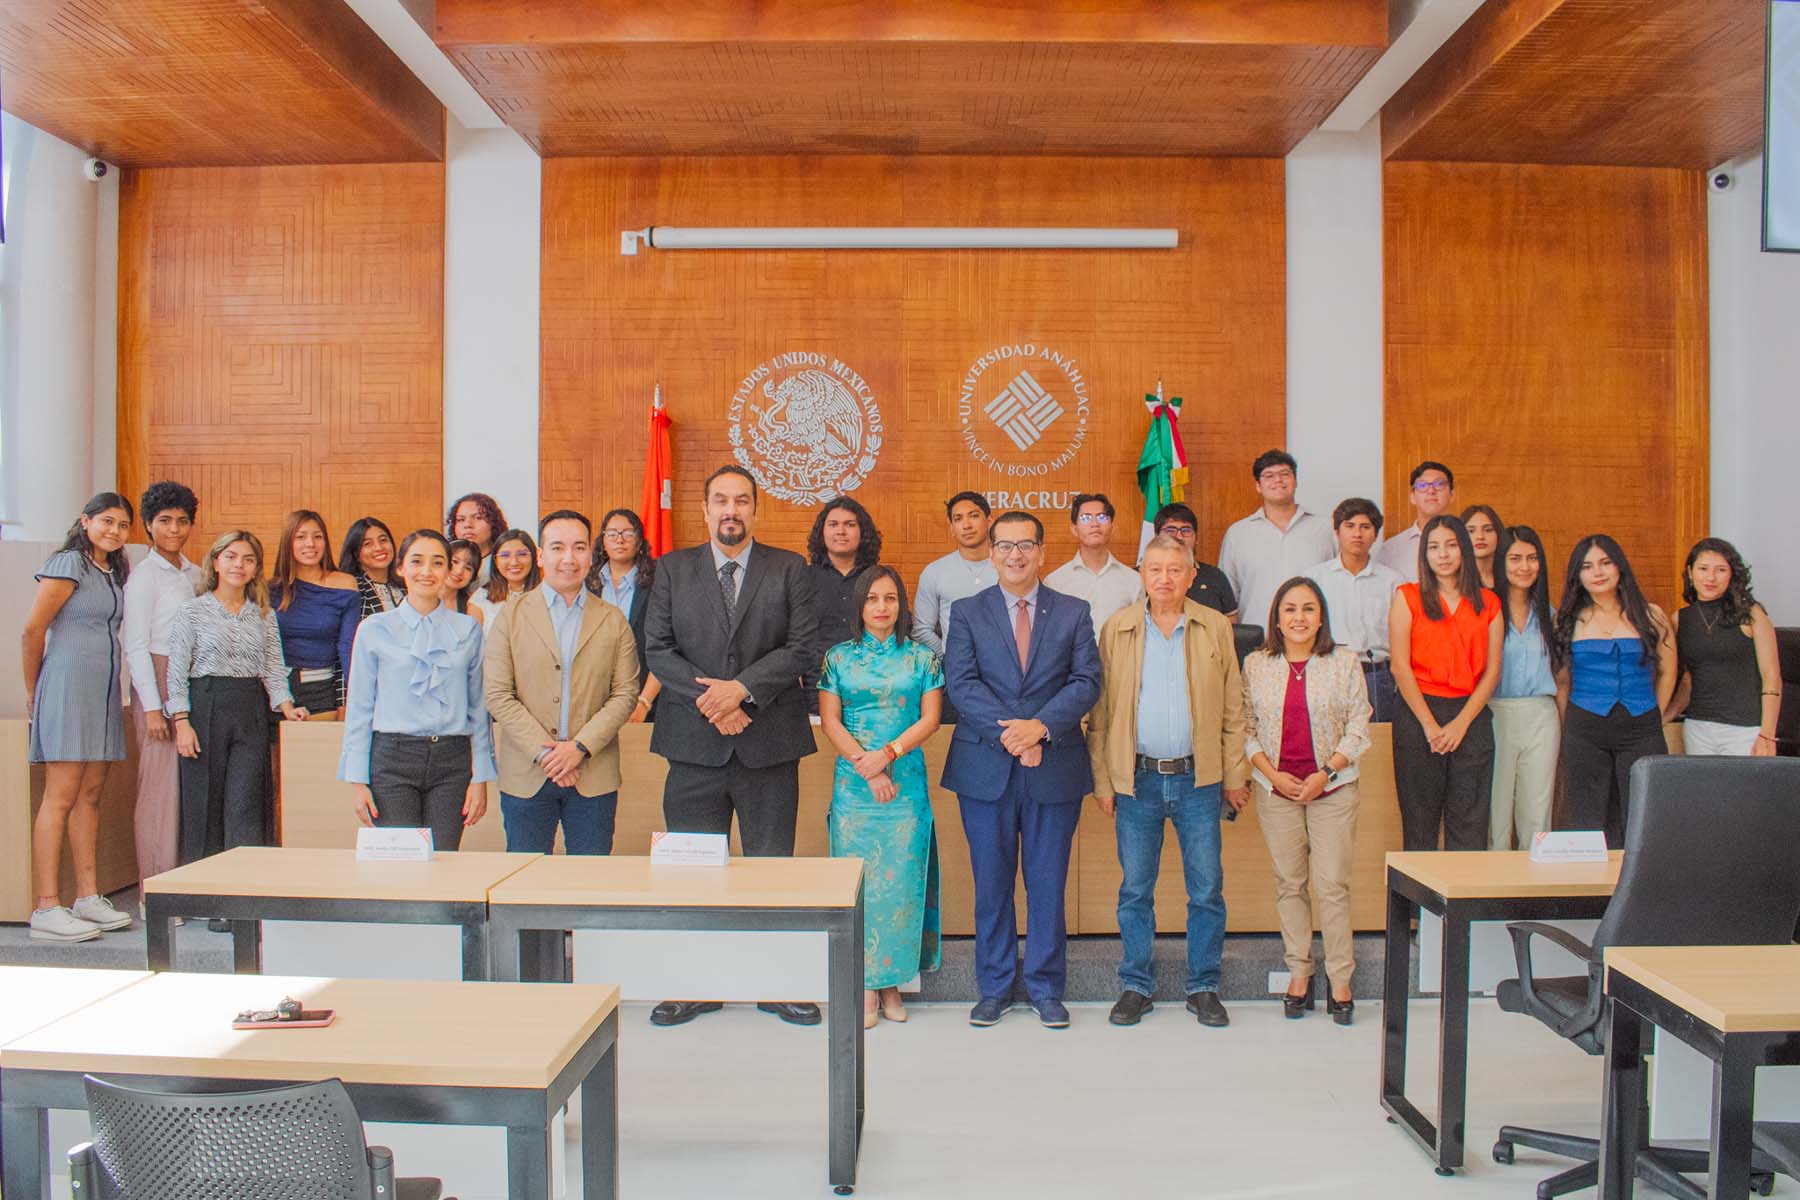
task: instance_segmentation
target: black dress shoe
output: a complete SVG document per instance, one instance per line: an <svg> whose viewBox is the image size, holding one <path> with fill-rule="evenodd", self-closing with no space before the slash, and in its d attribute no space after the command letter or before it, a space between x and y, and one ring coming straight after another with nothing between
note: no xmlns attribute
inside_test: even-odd
<svg viewBox="0 0 1800 1200"><path fill-rule="evenodd" d="M233 927L230 920L219 918L212 918L207 921L207 927L209 931L217 933L233 933Z"/></svg>
<svg viewBox="0 0 1800 1200"><path fill-rule="evenodd" d="M1008 1005L1007 1001L993 997L983 997L972 1009L969 1016L969 1023L976 1027L987 1027L995 1025L1000 1021Z"/></svg>
<svg viewBox="0 0 1800 1200"><path fill-rule="evenodd" d="M722 1010L723 1001L685 1001L669 1000L658 1003L653 1009L650 1018L652 1024L665 1027L685 1024L701 1014Z"/></svg>
<svg viewBox="0 0 1800 1200"><path fill-rule="evenodd" d="M767 1002L759 1002L756 1007L759 1011L775 1015L785 1022L802 1026L815 1026L821 1023L821 1015L819 1007L813 1003Z"/></svg>
<svg viewBox="0 0 1800 1200"><path fill-rule="evenodd" d="M1327 1010L1336 1024L1347 1027L1353 1023L1354 1013L1354 998L1339 1002L1327 992Z"/></svg>
<svg viewBox="0 0 1800 1200"><path fill-rule="evenodd" d="M1110 1023L1121 1026L1135 1025L1139 1023L1143 1015L1153 1009L1153 1003L1150 997L1132 990L1125 990L1110 1011L1109 1018Z"/></svg>
<svg viewBox="0 0 1800 1200"><path fill-rule="evenodd" d="M1200 1024L1212 1027L1226 1027L1229 1023L1229 1017L1216 991L1204 990L1192 993L1187 996L1185 1007L1191 1013L1195 1015Z"/></svg>
<svg viewBox="0 0 1800 1200"><path fill-rule="evenodd" d="M1298 995L1288 992L1284 993L1282 999L1285 1019L1300 1019L1306 1012L1314 1010L1315 1006L1313 983L1309 977L1307 984L1307 989L1304 994Z"/></svg>

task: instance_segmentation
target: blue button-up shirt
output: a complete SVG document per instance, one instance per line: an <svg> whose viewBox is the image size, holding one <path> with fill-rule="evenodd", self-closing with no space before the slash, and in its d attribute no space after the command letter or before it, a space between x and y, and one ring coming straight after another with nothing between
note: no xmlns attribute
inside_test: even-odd
<svg viewBox="0 0 1800 1200"><path fill-rule="evenodd" d="M638 568L635 564L615 586L611 568L603 564L598 572L601 586L600 598L618 610L629 622L638 579Z"/></svg>
<svg viewBox="0 0 1800 1200"><path fill-rule="evenodd" d="M481 627L473 618L442 606L424 615L408 601L397 608L363 618L355 639L346 703L344 736L338 778L346 782L368 784L373 731L418 736L470 736L472 752L472 782L485 782L497 778L490 724L484 704Z"/></svg>
<svg viewBox="0 0 1800 1200"><path fill-rule="evenodd" d="M1548 652L1539 629L1536 612L1531 614L1524 630L1516 630L1503 609L1500 619L1506 623L1501 676L1494 699L1511 699L1538 696L1554 696L1557 690Z"/></svg>
<svg viewBox="0 0 1800 1200"><path fill-rule="evenodd" d="M1193 741L1185 653L1186 617L1178 621L1171 636L1164 636L1153 618L1146 611L1144 647L1136 725L1138 753L1160 759L1185 758L1193 753Z"/></svg>
<svg viewBox="0 0 1800 1200"><path fill-rule="evenodd" d="M551 586L543 585L538 590L544 597L558 647L562 683L558 733L559 740L567 740L570 736L569 713L573 665L589 593L585 587L578 588L574 602L565 601Z"/></svg>

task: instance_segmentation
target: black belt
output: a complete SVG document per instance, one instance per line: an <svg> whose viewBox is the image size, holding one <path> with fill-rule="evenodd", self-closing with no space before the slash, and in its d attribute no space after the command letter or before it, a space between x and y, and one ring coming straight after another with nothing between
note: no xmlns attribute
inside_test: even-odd
<svg viewBox="0 0 1800 1200"><path fill-rule="evenodd" d="M1135 757L1137 770L1163 775L1175 775L1191 773L1194 767L1194 758L1190 756L1170 759L1159 759L1139 754Z"/></svg>
<svg viewBox="0 0 1800 1200"><path fill-rule="evenodd" d="M1360 664L1362 669L1365 674L1388 670L1390 669L1390 660L1382 660L1378 662L1365 660Z"/></svg>

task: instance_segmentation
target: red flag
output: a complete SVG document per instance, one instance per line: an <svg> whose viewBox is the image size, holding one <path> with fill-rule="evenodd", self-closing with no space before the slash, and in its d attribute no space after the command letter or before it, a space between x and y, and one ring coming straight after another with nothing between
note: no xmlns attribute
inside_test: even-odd
<svg viewBox="0 0 1800 1200"><path fill-rule="evenodd" d="M670 436L671 421L660 398L660 385L656 386L650 416L650 432L639 515L644 525L648 549L653 557L658 557L674 548L672 517L672 458Z"/></svg>

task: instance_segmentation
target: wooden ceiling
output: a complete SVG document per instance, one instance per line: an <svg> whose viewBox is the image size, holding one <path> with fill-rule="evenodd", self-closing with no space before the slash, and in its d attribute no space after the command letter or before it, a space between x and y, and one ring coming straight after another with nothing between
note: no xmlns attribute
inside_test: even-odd
<svg viewBox="0 0 1800 1200"><path fill-rule="evenodd" d="M1389 37L1387 0L1120 0L1111 6L1068 0L969 5L917 0L842 0L832 3L695 0L679 5L632 0L598 6L582 0L438 0L428 17L434 38L499 115L545 156L873 153L1280 156L1314 130L1380 55ZM429 0L407 0L415 13Z"/></svg>
<svg viewBox="0 0 1800 1200"><path fill-rule="evenodd" d="M1766 7L1764 0L1489 0L1382 109L1384 151L1390 159L1681 167L1704 169L1755 150L1761 141Z"/></svg>
<svg viewBox="0 0 1800 1200"><path fill-rule="evenodd" d="M442 160L444 152L443 106L342 0L0 0L0 76L6 109L21 119L112 163L143 167Z"/></svg>

